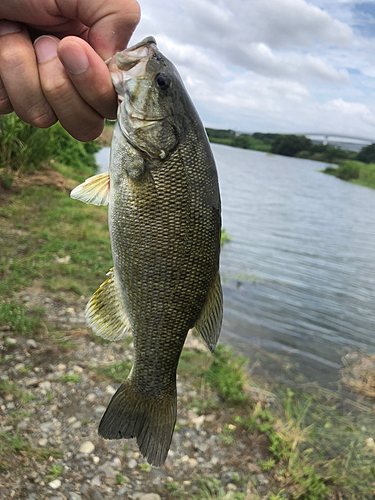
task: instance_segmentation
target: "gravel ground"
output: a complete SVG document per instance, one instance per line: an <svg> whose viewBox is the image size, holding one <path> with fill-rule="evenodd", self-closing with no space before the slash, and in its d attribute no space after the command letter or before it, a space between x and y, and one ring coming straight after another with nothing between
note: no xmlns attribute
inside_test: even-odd
<svg viewBox="0 0 375 500"><path fill-rule="evenodd" d="M66 295L63 301L46 296L41 290L29 290L20 294L20 302L30 306L41 305L46 312L49 331L32 338L15 333L5 327L0 333L0 491L0 499L54 500L113 499L155 500L178 498L212 498L203 493L202 486L204 482L210 485L206 492L214 489L213 498L251 499L266 498L272 479L257 465L269 457L266 437L259 435L248 435L235 427L233 411L220 404L217 410L202 414L197 406L208 394L196 390L190 380L178 378L178 418L170 452L165 466L159 469L146 464L134 440L105 441L97 435L98 423L112 395L120 384L100 373L100 368L132 358L132 343L99 343L84 326L83 311L87 298L75 299ZM195 337L189 334L185 348L197 350L206 349ZM222 432L224 426L231 431L228 439Z"/></svg>

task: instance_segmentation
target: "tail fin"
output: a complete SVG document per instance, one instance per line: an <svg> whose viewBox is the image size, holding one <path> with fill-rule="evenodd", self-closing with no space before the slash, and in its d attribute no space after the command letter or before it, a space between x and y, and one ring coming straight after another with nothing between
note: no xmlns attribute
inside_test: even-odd
<svg viewBox="0 0 375 500"><path fill-rule="evenodd" d="M162 466L166 460L170 446L176 420L176 394L162 398L142 399L130 380L126 380L113 396L99 424L99 434L106 439L116 439L136 437L140 451L149 463L157 467Z"/></svg>

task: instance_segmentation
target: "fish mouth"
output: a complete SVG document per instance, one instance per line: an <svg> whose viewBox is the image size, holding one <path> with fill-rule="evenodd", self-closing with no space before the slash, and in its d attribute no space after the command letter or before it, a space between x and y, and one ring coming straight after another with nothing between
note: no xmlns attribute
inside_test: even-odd
<svg viewBox="0 0 375 500"><path fill-rule="evenodd" d="M156 49L156 41L151 35L140 42L120 52L116 53L113 57L106 61L106 63L109 69L113 83L117 90L121 81L145 76L147 63L154 53Z"/></svg>

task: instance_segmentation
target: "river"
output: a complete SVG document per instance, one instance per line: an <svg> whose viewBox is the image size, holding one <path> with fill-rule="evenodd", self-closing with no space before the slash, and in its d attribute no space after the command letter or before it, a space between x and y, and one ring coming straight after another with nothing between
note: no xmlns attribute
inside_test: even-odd
<svg viewBox="0 0 375 500"><path fill-rule="evenodd" d="M288 355L308 381L324 382L332 378L342 366L341 357L350 350L362 348L375 352L375 191L320 173L326 164L311 161L273 155L212 144L218 168L223 209L223 226L233 240L222 249L221 268L224 296L224 316L221 340L231 345L251 359L258 345L268 352ZM96 156L102 171L107 169L110 148L103 148Z"/></svg>

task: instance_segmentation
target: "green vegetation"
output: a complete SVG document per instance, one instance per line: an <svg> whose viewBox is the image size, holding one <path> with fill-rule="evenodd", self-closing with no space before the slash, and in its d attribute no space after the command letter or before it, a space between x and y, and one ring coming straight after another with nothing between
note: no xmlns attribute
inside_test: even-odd
<svg viewBox="0 0 375 500"><path fill-rule="evenodd" d="M333 175L341 179L346 181L350 181L371 188L375 188L375 163L371 164L368 164L357 161L344 161L340 162L338 168L331 167L327 167L323 172L327 174Z"/></svg>
<svg viewBox="0 0 375 500"><path fill-rule="evenodd" d="M271 143L264 140L261 140L249 134L241 134L237 135L234 131L230 130L220 130L216 129L206 128L206 131L209 138L210 142L217 143L240 148L245 149L249 149L267 152L271 152Z"/></svg>
<svg viewBox="0 0 375 500"><path fill-rule="evenodd" d="M93 154L101 148L94 142L84 144L72 139L59 123L48 129L39 129L24 123L14 114L0 116L0 186L8 188L12 185L15 175L42 169L53 163L59 163L79 169L91 169L91 173L96 169L96 165Z"/></svg>
<svg viewBox="0 0 375 500"><path fill-rule="evenodd" d="M264 134L259 132L252 134L237 134L232 130L220 130L207 128L206 131L211 142L218 143L241 148L262 151L275 154L332 163L337 163L343 160L353 160L357 159L357 153L340 149L329 145L315 144L309 139L304 136L300 136L289 134Z"/></svg>

